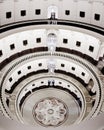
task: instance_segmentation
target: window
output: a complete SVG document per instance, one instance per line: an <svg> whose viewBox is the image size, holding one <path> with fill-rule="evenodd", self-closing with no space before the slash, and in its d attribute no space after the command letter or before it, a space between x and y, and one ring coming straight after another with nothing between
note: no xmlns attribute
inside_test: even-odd
<svg viewBox="0 0 104 130"><path fill-rule="evenodd" d="M0 57L3 55L2 50L0 50Z"/></svg>
<svg viewBox="0 0 104 130"><path fill-rule="evenodd" d="M26 14L26 10L21 10L21 16L25 16Z"/></svg>
<svg viewBox="0 0 104 130"><path fill-rule="evenodd" d="M61 67L64 67L66 65L62 64L61 63Z"/></svg>
<svg viewBox="0 0 104 130"><path fill-rule="evenodd" d="M27 70L31 69L31 66L26 67L29 69Z"/></svg>
<svg viewBox="0 0 104 130"><path fill-rule="evenodd" d="M63 42L65 44L69 43L68 42L68 39L65 39L64 37Z"/></svg>
<svg viewBox="0 0 104 130"><path fill-rule="evenodd" d="M11 44L10 47L11 50L15 49L15 45L13 44Z"/></svg>
<svg viewBox="0 0 104 130"><path fill-rule="evenodd" d="M12 81L12 77L10 77L9 80L10 83Z"/></svg>
<svg viewBox="0 0 104 130"><path fill-rule="evenodd" d="M36 9L35 12L36 15L40 15L41 14L41 10L40 9Z"/></svg>
<svg viewBox="0 0 104 130"><path fill-rule="evenodd" d="M42 63L39 63L38 66L41 67L42 65Z"/></svg>
<svg viewBox="0 0 104 130"><path fill-rule="evenodd" d="M80 41L76 41L76 46L79 47L81 46L81 42Z"/></svg>
<svg viewBox="0 0 104 130"><path fill-rule="evenodd" d="M80 17L84 18L85 16L85 12L81 11L80 12Z"/></svg>
<svg viewBox="0 0 104 130"><path fill-rule="evenodd" d="M92 52L94 51L94 47L93 46L89 46L89 51Z"/></svg>
<svg viewBox="0 0 104 130"><path fill-rule="evenodd" d="M41 43L41 38L36 38L36 42L39 43Z"/></svg>
<svg viewBox="0 0 104 130"><path fill-rule="evenodd" d="M83 76L85 76L85 73L83 72L80 74Z"/></svg>
<svg viewBox="0 0 104 130"><path fill-rule="evenodd" d="M24 39L23 44L25 47L28 43L28 41L26 40L25 41Z"/></svg>
<svg viewBox="0 0 104 130"><path fill-rule="evenodd" d="M94 19L97 21L101 20L100 19L100 14L95 14Z"/></svg>
<svg viewBox="0 0 104 130"><path fill-rule="evenodd" d="M73 72L75 69L75 67L72 67Z"/></svg>
<svg viewBox="0 0 104 130"><path fill-rule="evenodd" d="M12 13L10 12L6 12L6 17L7 19L11 18Z"/></svg>
<svg viewBox="0 0 104 130"><path fill-rule="evenodd" d="M70 15L70 10L65 10L65 14L68 15Z"/></svg>
<svg viewBox="0 0 104 130"><path fill-rule="evenodd" d="M18 75L22 74L21 73L21 71L18 71Z"/></svg>

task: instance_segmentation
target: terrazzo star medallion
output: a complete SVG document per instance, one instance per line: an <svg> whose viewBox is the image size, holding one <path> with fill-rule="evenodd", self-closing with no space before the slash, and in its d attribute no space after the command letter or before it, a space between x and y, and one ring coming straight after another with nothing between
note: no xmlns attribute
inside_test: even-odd
<svg viewBox="0 0 104 130"><path fill-rule="evenodd" d="M48 126L57 126L64 122L66 120L68 112L67 114L68 109L67 111L67 106L61 101L60 101L57 99L53 97L54 98L48 98L44 99L37 103L37 105L35 106L33 111L34 117L38 123L39 122L41 125Z"/></svg>
<svg viewBox="0 0 104 130"><path fill-rule="evenodd" d="M82 121L86 121L104 113L104 14L104 0L35 0L0 0L0 112L7 118L21 122L23 124L34 126L51 127L68 126L81 123Z"/></svg>

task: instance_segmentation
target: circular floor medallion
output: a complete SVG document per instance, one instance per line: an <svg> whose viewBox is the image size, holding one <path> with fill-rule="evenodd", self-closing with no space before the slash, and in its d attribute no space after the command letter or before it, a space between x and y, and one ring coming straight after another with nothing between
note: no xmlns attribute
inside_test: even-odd
<svg viewBox="0 0 104 130"><path fill-rule="evenodd" d="M63 123L64 123L68 116L68 109L65 103L62 101L54 97L48 97L46 98L45 98L36 103L36 105L34 107L33 112L34 118L37 122L43 126L47 127L48 126L58 126Z"/></svg>

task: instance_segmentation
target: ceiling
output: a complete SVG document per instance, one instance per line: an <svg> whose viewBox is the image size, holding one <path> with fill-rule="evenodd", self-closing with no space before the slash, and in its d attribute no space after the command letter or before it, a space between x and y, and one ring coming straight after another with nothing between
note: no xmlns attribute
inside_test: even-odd
<svg viewBox="0 0 104 130"><path fill-rule="evenodd" d="M57 82L56 87L61 80L62 85L69 90L71 89L73 93L77 93L78 98L80 97L81 102L83 102L82 107L83 109L81 121L89 113L90 113L87 119L92 117L92 119L83 121L79 124L72 125L64 128L65 130L89 130L87 129L96 130L104 130L104 114L101 113L104 112L104 80L104 76L102 72L104 68L104 7L104 0L39 0L0 0L0 28L2 33L0 35L0 63L4 61L8 62L3 69L2 64L1 64L0 83L4 77L6 77L4 80L0 94L4 96L1 96L0 104L5 116L18 120L25 122L24 120L29 121L31 125L35 124L34 119L28 118L29 116L33 118L33 109L38 107L40 102L44 102L47 98L45 94L53 92L51 95L54 95L60 104L61 100L58 99L58 95L61 99L61 92L56 90L54 94L55 88L52 91L48 90L43 93L43 89L40 93L39 99L34 97L38 93L32 90L34 89L33 82L37 87L35 88L41 87L41 82L45 81L46 84L49 88L48 84L51 80L51 85L53 81ZM31 129L29 130L38 129L36 130L46 129L45 127L41 127L27 126L13 120L10 120L0 114L0 130L21 130L25 129L26 130ZM54 75L55 69L63 69L66 73L69 68L71 69L69 71L77 77L76 80L72 79L73 84L75 81L75 88L72 86L68 88L68 83L66 83L67 76L63 78L61 74L59 78L56 73L56 78ZM12 90L12 94L9 93L16 81L22 78L21 73L25 76L29 74L28 70L34 72L34 67L38 72L42 65L42 70L48 68L49 75L40 72L39 75L35 75L38 77L25 77L23 81L17 83L20 85L16 85L16 91ZM20 103L27 93L28 90L34 96L29 99L26 96L27 103L22 104L22 110L20 107ZM61 49L65 48L70 50L70 54L66 54L65 49L64 51L54 52L58 49L62 48ZM18 55L17 59L16 59L9 63L7 60L16 54ZM56 19L52 21L51 20L52 9L56 14ZM58 130L64 129L61 126L54 128ZM49 57L47 51L46 53L42 52L46 49L50 52ZM87 95L89 94L91 97L89 102L87 99ZM30 111L29 103L34 105ZM22 114L27 116L22 121ZM93 79L94 85L90 83L90 79ZM7 98L12 105L8 106ZM48 23L46 24L40 25L42 21ZM40 48L44 49L39 52L36 50ZM82 83L85 88L82 89L80 83ZM78 81L81 76L83 82ZM93 101L97 102L93 108ZM92 85L91 89L86 87L88 86ZM68 121L70 120L70 116L68 114ZM26 56L25 53L26 49L28 50ZM32 60L32 53L35 55ZM91 96L90 94L90 90L93 92ZM67 59L68 55L72 58ZM29 109L32 116L28 113ZM73 101L69 98L68 102L70 106L69 100ZM83 113L85 109L87 114ZM19 62L21 60L20 64L15 64ZM94 63L98 62L98 66ZM81 91L78 93L77 89ZM83 106L85 102L87 105ZM48 129L54 129L50 127L49 127ZM70 80L68 79L71 83L71 75ZM100 86L102 91L99 90ZM35 51L31 50L35 48ZM61 58L57 57L61 55ZM29 62L30 66L27 66ZM19 115L17 111L20 111ZM73 70L73 65L75 67ZM8 70L11 68L10 72ZM100 79L102 81L99 83ZM18 94L16 93L18 89ZM14 100L16 96L16 101ZM74 107L69 107L73 109ZM33 119L33 124L31 123ZM37 52L35 54L33 52ZM21 56L19 59L19 55ZM21 86L21 90L19 89ZM59 95L56 93L60 93ZM63 95L62 99L64 99ZM35 40L35 47L34 43ZM45 58L41 57L44 56ZM39 102L36 101L39 100Z"/></svg>

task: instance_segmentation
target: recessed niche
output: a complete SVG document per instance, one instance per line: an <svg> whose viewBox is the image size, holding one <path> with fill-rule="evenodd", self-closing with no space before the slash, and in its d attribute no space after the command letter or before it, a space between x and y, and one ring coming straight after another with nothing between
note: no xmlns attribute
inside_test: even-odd
<svg viewBox="0 0 104 130"><path fill-rule="evenodd" d="M39 63L38 66L41 67L42 65L42 63Z"/></svg>
<svg viewBox="0 0 104 130"><path fill-rule="evenodd" d="M98 21L100 20L100 14L95 14L94 17L95 20Z"/></svg>
<svg viewBox="0 0 104 130"><path fill-rule="evenodd" d="M94 51L94 47L93 46L89 46L89 51L92 52Z"/></svg>
<svg viewBox="0 0 104 130"><path fill-rule="evenodd" d="M40 9L36 9L35 12L36 15L40 15L41 14L41 10Z"/></svg>
<svg viewBox="0 0 104 130"><path fill-rule="evenodd" d="M65 10L65 15L70 15L70 10Z"/></svg>
<svg viewBox="0 0 104 130"><path fill-rule="evenodd" d="M26 67L29 69L27 70L31 69L31 66Z"/></svg>
<svg viewBox="0 0 104 130"><path fill-rule="evenodd" d="M13 44L11 44L10 47L11 50L15 49L15 45Z"/></svg>
<svg viewBox="0 0 104 130"><path fill-rule="evenodd" d="M67 44L68 43L68 39L64 38L63 41L64 44Z"/></svg>
<svg viewBox="0 0 104 130"><path fill-rule="evenodd" d="M6 12L6 18L8 19L12 17L12 13L10 12Z"/></svg>
<svg viewBox="0 0 104 130"><path fill-rule="evenodd" d="M85 76L85 73L83 72L80 74L83 76Z"/></svg>
<svg viewBox="0 0 104 130"><path fill-rule="evenodd" d="M69 87L70 87L70 85L66 85Z"/></svg>
<svg viewBox="0 0 104 130"><path fill-rule="evenodd" d="M22 74L21 73L21 71L18 71L18 75Z"/></svg>
<svg viewBox="0 0 104 130"><path fill-rule="evenodd" d="M41 84L45 83L43 82L45 81L41 81Z"/></svg>
<svg viewBox="0 0 104 130"><path fill-rule="evenodd" d="M81 46L81 42L80 41L76 41L76 46L79 47Z"/></svg>
<svg viewBox="0 0 104 130"><path fill-rule="evenodd" d="M9 79L9 82L13 82L11 81L13 80L11 76Z"/></svg>
<svg viewBox="0 0 104 130"><path fill-rule="evenodd" d="M35 86L35 84L32 84L32 86Z"/></svg>
<svg viewBox="0 0 104 130"><path fill-rule="evenodd" d="M65 64L61 64L61 67L65 67Z"/></svg>
<svg viewBox="0 0 104 130"><path fill-rule="evenodd" d="M62 82L59 82L59 84L62 84Z"/></svg>
<svg viewBox="0 0 104 130"><path fill-rule="evenodd" d="M85 12L81 11L80 12L80 17L84 18L85 16Z"/></svg>
<svg viewBox="0 0 104 130"><path fill-rule="evenodd" d="M21 10L21 16L26 16L26 10Z"/></svg>
<svg viewBox="0 0 104 130"><path fill-rule="evenodd" d="M75 67L70 68L74 71L75 69Z"/></svg>
<svg viewBox="0 0 104 130"><path fill-rule="evenodd" d="M28 41L27 40L23 40L23 44L25 47L28 43Z"/></svg>
<svg viewBox="0 0 104 130"><path fill-rule="evenodd" d="M39 43L41 43L41 38L36 38L36 42Z"/></svg>
<svg viewBox="0 0 104 130"><path fill-rule="evenodd" d="M0 57L3 55L2 50L0 50Z"/></svg>

